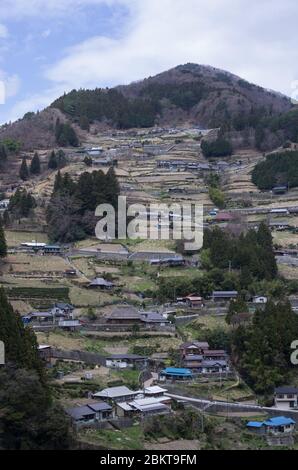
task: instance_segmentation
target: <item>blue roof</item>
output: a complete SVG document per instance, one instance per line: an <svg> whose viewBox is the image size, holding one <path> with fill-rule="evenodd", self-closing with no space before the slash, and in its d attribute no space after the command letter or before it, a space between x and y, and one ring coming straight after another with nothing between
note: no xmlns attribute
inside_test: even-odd
<svg viewBox="0 0 298 470"><path fill-rule="evenodd" d="M172 367L168 368L167 368L162 371L162 374L170 375L185 376L192 376L192 372L190 369L182 368L176 368Z"/></svg>
<svg viewBox="0 0 298 470"><path fill-rule="evenodd" d="M247 427L261 428L263 426L264 422L258 422L252 421L247 423Z"/></svg>
<svg viewBox="0 0 298 470"><path fill-rule="evenodd" d="M297 424L296 423L293 419L281 416L279 417L275 417L271 418L268 420L260 422L252 421L247 423L247 427L257 428L261 428L263 426L268 426L273 427L284 426L293 424Z"/></svg>
<svg viewBox="0 0 298 470"><path fill-rule="evenodd" d="M285 425L296 424L296 423L293 419L284 417L285 416L279 416L281 417L277 417L271 418L263 423L266 425L269 426L280 426Z"/></svg>

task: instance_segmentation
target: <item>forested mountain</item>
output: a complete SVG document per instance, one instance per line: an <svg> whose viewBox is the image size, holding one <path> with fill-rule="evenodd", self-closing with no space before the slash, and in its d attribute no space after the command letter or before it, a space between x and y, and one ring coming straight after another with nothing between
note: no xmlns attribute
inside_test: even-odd
<svg viewBox="0 0 298 470"><path fill-rule="evenodd" d="M121 128L140 127L150 127L157 123L169 125L188 122L205 127L218 127L223 125L237 130L241 128L250 126L254 127L261 117L271 117L287 111L291 108L290 100L282 95L264 89L227 72L211 67L192 64L186 64L136 83L111 89L81 90L69 92L53 103L52 107L57 108L73 119L86 126L86 121L103 120L114 126Z"/></svg>
<svg viewBox="0 0 298 470"><path fill-rule="evenodd" d="M232 74L213 67L193 64L186 64L138 82L110 89L74 90L55 100L50 107L39 113L27 112L24 118L14 123L0 127L0 141L9 138L20 142L23 149L49 148L56 145L65 146L76 146L79 142L78 132L88 132L92 123L99 123L106 127L125 129L139 127L187 125L194 125L206 128L221 127L223 132L235 142L266 149L273 148L288 138L298 138L298 117L289 98L250 83ZM249 139L244 133L250 130Z"/></svg>

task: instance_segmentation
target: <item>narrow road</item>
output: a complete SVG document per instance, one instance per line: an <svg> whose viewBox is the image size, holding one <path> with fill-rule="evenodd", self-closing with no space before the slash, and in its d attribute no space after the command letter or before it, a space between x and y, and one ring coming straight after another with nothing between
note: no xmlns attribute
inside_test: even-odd
<svg viewBox="0 0 298 470"><path fill-rule="evenodd" d="M210 412L231 412L236 411L248 412L265 413L277 416L283 416L290 417L298 421L298 410L280 410L276 408L272 407L264 407L257 405L250 405L239 403L216 401L195 398L187 396L183 396L169 393L164 394L176 400L188 402L197 407L203 410L209 409Z"/></svg>

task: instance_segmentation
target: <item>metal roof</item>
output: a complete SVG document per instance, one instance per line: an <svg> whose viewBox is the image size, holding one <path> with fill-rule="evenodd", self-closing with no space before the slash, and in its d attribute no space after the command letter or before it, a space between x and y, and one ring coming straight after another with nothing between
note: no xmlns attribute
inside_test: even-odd
<svg viewBox="0 0 298 470"><path fill-rule="evenodd" d="M112 407L106 403L104 402L96 402L94 403L88 404L88 407L92 410L96 412L101 411L105 411L112 410Z"/></svg>
<svg viewBox="0 0 298 470"><path fill-rule="evenodd" d="M67 414L71 416L73 419L78 420L79 420L87 416L93 416L95 415L95 411L91 410L88 405L84 406L71 408L66 410Z"/></svg>
<svg viewBox="0 0 298 470"><path fill-rule="evenodd" d="M275 389L275 394L298 394L298 388L290 386L282 386L284 387L279 387Z"/></svg>
<svg viewBox="0 0 298 470"><path fill-rule="evenodd" d="M133 391L128 388L129 387L123 386L118 386L120 387L115 387L103 389L102 391L98 392L92 396L98 397L113 398L115 398L123 396L133 396L137 395L141 392L139 391Z"/></svg>
<svg viewBox="0 0 298 470"><path fill-rule="evenodd" d="M264 424L267 426L283 426L292 424L296 424L296 423L293 419L284 417L285 416L281 416L279 417L273 417L266 421L264 421Z"/></svg>
<svg viewBox="0 0 298 470"><path fill-rule="evenodd" d="M151 394L163 393L167 392L167 390L158 386L153 386L149 387L147 387L144 389L145 395L146 393Z"/></svg>
<svg viewBox="0 0 298 470"><path fill-rule="evenodd" d="M162 373L168 375L186 376L192 376L192 372L190 369L182 368L177 368L171 367L163 370Z"/></svg>

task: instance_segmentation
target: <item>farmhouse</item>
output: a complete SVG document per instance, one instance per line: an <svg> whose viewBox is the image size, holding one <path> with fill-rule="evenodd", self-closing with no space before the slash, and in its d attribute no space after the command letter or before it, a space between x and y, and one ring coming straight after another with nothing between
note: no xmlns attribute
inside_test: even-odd
<svg viewBox="0 0 298 470"><path fill-rule="evenodd" d="M218 212L215 217L215 221L217 222L224 223L230 222L235 219L234 218L233 214L232 214L228 212Z"/></svg>
<svg viewBox="0 0 298 470"><path fill-rule="evenodd" d="M66 410L66 412L70 417L73 425L77 427L84 425L93 425L101 421L108 420L113 418L113 410L111 406L104 402L95 402L84 406L80 406L72 408Z"/></svg>
<svg viewBox="0 0 298 470"><path fill-rule="evenodd" d="M296 423L293 419L281 416L279 417L275 417L268 420L262 422L258 422L252 421L247 423L247 428L251 431L257 434L264 435L268 434L275 435L285 434L289 434L293 433L295 429Z"/></svg>
<svg viewBox="0 0 298 470"><path fill-rule="evenodd" d="M272 190L273 194L277 195L281 195L287 193L288 191L288 186L284 185L280 186L276 186L272 188Z"/></svg>
<svg viewBox="0 0 298 470"><path fill-rule="evenodd" d="M111 368L117 368L121 369L130 368L142 369L146 367L148 362L148 358L147 357L131 354L116 354L110 356L106 358L106 367Z"/></svg>
<svg viewBox="0 0 298 470"><path fill-rule="evenodd" d="M282 410L288 410L298 408L298 388L289 386L285 386L283 387L279 387L275 389L274 396L275 407Z"/></svg>
<svg viewBox="0 0 298 470"><path fill-rule="evenodd" d="M180 353L183 357L191 355L201 355L210 348L208 342L204 342L194 341L192 342L186 342L180 345L179 349Z"/></svg>
<svg viewBox="0 0 298 470"><path fill-rule="evenodd" d="M148 397L155 397L155 398L159 397L163 397L167 390L158 386L152 386L144 388L144 395Z"/></svg>
<svg viewBox="0 0 298 470"><path fill-rule="evenodd" d="M221 361L225 361L227 359L227 355L226 351L222 350L204 350L203 352L203 356L205 360Z"/></svg>
<svg viewBox="0 0 298 470"><path fill-rule="evenodd" d="M169 367L161 371L159 379L161 380L159 381L170 380L189 380L193 378L193 374L191 370L190 369L182 368Z"/></svg>
<svg viewBox="0 0 298 470"><path fill-rule="evenodd" d="M79 320L65 319L64 320L60 320L58 323L58 327L62 329L66 329L70 331L74 331L77 329L81 327L81 323Z"/></svg>
<svg viewBox="0 0 298 470"><path fill-rule="evenodd" d="M232 299L236 299L238 296L238 291L213 291L212 296L213 301L224 301L222 300L228 301Z"/></svg>
<svg viewBox="0 0 298 470"><path fill-rule="evenodd" d="M52 313L50 312L31 312L31 313L27 315L22 317L22 320L24 324L27 324L33 322L37 322L41 323L46 322L50 322L52 323L54 318Z"/></svg>
<svg viewBox="0 0 298 470"><path fill-rule="evenodd" d="M123 306L121 307L117 307L106 319L107 323L116 324L132 324L130 325L137 324L143 325L149 327L155 325L162 327L170 324L169 320L168 320L162 315L160 313L152 312L139 311L133 307L127 306Z"/></svg>
<svg viewBox="0 0 298 470"><path fill-rule="evenodd" d="M194 355L188 355L184 357L183 364L184 367L190 369L200 369L202 365L203 357L202 355L196 355L192 354Z"/></svg>
<svg viewBox="0 0 298 470"><path fill-rule="evenodd" d="M204 360L201 365L202 369L198 372L200 372L204 374L217 373L221 373L229 371L229 367L226 360L215 360L217 361L209 360Z"/></svg>
<svg viewBox="0 0 298 470"><path fill-rule="evenodd" d="M155 266L161 266L176 267L185 266L186 262L183 257L172 257L174 258L155 259L151 259L150 261L150 265Z"/></svg>
<svg viewBox="0 0 298 470"><path fill-rule="evenodd" d="M51 311L51 312L54 316L61 317L67 317L72 318L73 316L74 306L70 304L66 303L55 303Z"/></svg>
<svg viewBox="0 0 298 470"><path fill-rule="evenodd" d="M129 306L117 306L111 313L111 314L106 317L106 319L107 323L116 324L130 324L141 323L141 320L140 315L138 311L135 307Z"/></svg>
<svg viewBox="0 0 298 470"><path fill-rule="evenodd" d="M60 245L46 245L43 249L43 253L46 254L51 254L55 255L60 254L62 250Z"/></svg>
<svg viewBox="0 0 298 470"><path fill-rule="evenodd" d="M202 297L196 294L190 294L183 299L187 304L190 308L202 307L204 306L204 302Z"/></svg>
<svg viewBox="0 0 298 470"><path fill-rule="evenodd" d="M105 290L110 290L115 286L113 283L108 281L103 278L95 278L88 286L88 288L93 289L100 288L98 289Z"/></svg>
<svg viewBox="0 0 298 470"><path fill-rule="evenodd" d="M117 416L122 417L126 417L139 416L143 417L148 416L159 414L167 414L171 412L171 407L169 406L171 401L168 397L148 397L144 398L136 399L130 402L117 403Z"/></svg>
<svg viewBox="0 0 298 470"><path fill-rule="evenodd" d="M271 214L276 214L281 215L279 214L285 215L289 215L289 212L287 208L275 208L270 211Z"/></svg>
<svg viewBox="0 0 298 470"><path fill-rule="evenodd" d="M102 391L98 392L93 395L93 398L99 398L105 401L109 401L117 403L119 402L123 402L135 399L137 397L143 396L142 395L142 391L138 390L139 391L133 391L128 388L129 387L123 386L119 386L121 387L115 387L103 389Z"/></svg>

